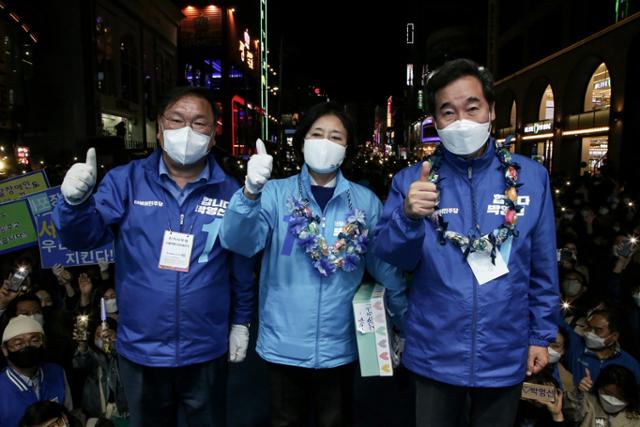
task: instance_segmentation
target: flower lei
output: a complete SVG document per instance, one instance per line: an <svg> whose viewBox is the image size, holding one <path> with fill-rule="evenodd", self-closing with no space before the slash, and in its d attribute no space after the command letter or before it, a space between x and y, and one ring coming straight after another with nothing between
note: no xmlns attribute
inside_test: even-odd
<svg viewBox="0 0 640 427"><path fill-rule="evenodd" d="M499 168L504 174L505 182L505 200L506 210L504 216L504 221L498 228L484 236L476 237L471 233L467 236L447 229L448 225L441 214L435 214L431 216L437 231L440 244L444 245L447 239L460 248L465 247L464 256L466 260L470 253L478 251L489 252L494 266L497 251L504 242L511 236L517 237L518 233L516 229L517 214L523 207L517 204L518 196L517 189L524 184L518 182L518 172L520 168L519 164L513 161L508 148L513 136L508 136L503 143L495 141L496 155L501 164ZM438 146L434 153L425 160L431 165L428 181L438 185L442 179L439 175L439 169L443 155L442 147ZM439 207L435 206L436 213Z"/></svg>
<svg viewBox="0 0 640 427"><path fill-rule="evenodd" d="M314 267L322 276L327 277L340 269L349 272L356 270L361 258L367 252L368 238L368 231L365 220L365 213L361 210L352 208L349 193L347 193L350 208L346 217L346 223L341 230L335 243L330 247L321 232L321 220L319 216L313 214L307 199L298 199L291 197L288 201L288 206L291 212L288 218L289 230L298 240L299 245L311 259Z"/></svg>

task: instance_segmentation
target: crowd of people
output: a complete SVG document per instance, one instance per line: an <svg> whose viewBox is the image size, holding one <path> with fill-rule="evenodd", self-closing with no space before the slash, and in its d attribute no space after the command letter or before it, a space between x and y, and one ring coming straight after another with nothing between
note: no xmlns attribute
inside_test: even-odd
<svg viewBox="0 0 640 427"><path fill-rule="evenodd" d="M259 320L256 352L264 360L269 381L272 425L343 426L353 425L351 405L357 358L351 300L359 284L368 277L386 287L388 312L398 335L392 355L414 375L416 426L639 426L640 422L640 215L636 208L637 191L601 170L576 177L548 174L540 164L512 153L488 135L494 114L491 75L468 59L447 63L430 78L426 95L443 143L430 158L408 165L403 161L376 161L376 183L369 179L369 157L357 154L352 121L340 106L325 102L309 110L293 139L301 163L286 167L258 141L257 152L242 169L242 187L222 168L211 153L215 105L205 92L185 87L169 93L158 114L160 148L147 158L116 168L98 183L95 153L90 149L85 163L75 164L61 181L63 198L54 215L59 233L69 248L87 248L115 239L116 264L41 269L37 247L2 256L3 283L0 292L1 371L0 376L0 426L223 425L227 362L242 362L248 350L250 321Z"/></svg>

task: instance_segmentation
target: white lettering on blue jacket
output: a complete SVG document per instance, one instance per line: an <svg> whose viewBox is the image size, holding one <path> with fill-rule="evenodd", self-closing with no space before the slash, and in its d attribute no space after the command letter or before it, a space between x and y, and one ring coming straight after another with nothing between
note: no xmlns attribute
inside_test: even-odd
<svg viewBox="0 0 640 427"><path fill-rule="evenodd" d="M209 361L221 356L228 350L229 323L247 324L251 319L255 296L253 285L253 263L251 259L229 252L221 247L218 237L223 212L217 211L215 216L198 212L200 206L212 205L214 199L219 207L229 200L239 186L235 180L224 173L211 154L208 159L210 177L208 183L195 189L180 206L160 181L158 165L162 151L158 149L145 159L133 161L108 172L94 195L81 205L71 206L61 201L54 210L54 220L64 245L71 249L88 249L107 242L115 237L116 291L118 296L119 318L117 349L120 354L133 362L147 366L176 367ZM179 272L158 268L164 230L170 230L194 234L189 272ZM153 208L135 201L162 201L154 204Z"/></svg>
<svg viewBox="0 0 640 427"><path fill-rule="evenodd" d="M474 387L496 387L510 386L524 381L529 345L545 346L556 339L559 304L554 214L548 174L541 164L514 153L513 160L520 164L518 193L527 204L517 222L518 237L514 237L507 257L509 273L480 286L459 248L448 241L442 246L438 241L437 231L429 219L413 220L404 215L403 205L409 186L420 176L421 162L396 173L376 233L377 241L376 252L383 259L413 274L408 313L405 319L406 342L403 364L416 374L449 384ZM452 209L444 217L449 229L465 235L478 224L482 235L492 232L504 221L503 216L494 214L495 194L505 191L505 182L491 138L482 157L467 161L445 151L440 171L440 206Z"/></svg>
<svg viewBox="0 0 640 427"><path fill-rule="evenodd" d="M222 245L249 257L264 249L260 279L259 306L260 322L257 351L261 357L270 362L309 368L330 368L350 363L357 358L352 300L366 270L387 289L387 302L395 323L401 327L406 304L405 283L400 270L381 260L374 253L375 242L372 232L382 210L381 202L370 190L349 181L339 172L334 193L322 213L311 192L309 175L305 164L300 175L268 182L258 200L252 201L246 198L240 188L232 198L224 218L221 233ZM366 256L355 271L347 272L339 270L329 277L322 277L313 267L310 259L298 243L289 241L287 200L291 197L299 198L298 176L302 182L302 197L308 199L313 213L322 218L322 234L330 246L337 240L334 231L337 224L344 224L349 209L347 191L351 198L353 207L364 211L371 239Z"/></svg>

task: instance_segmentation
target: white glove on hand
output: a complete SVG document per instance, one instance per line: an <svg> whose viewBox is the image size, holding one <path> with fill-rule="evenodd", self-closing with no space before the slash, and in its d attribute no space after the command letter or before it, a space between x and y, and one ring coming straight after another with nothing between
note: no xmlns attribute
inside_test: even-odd
<svg viewBox="0 0 640 427"><path fill-rule="evenodd" d="M67 172L61 186L61 193L68 204L73 205L78 205L84 202L91 194L96 182L97 172L97 165L95 148L90 148L87 152L86 163L75 163Z"/></svg>
<svg viewBox="0 0 640 427"><path fill-rule="evenodd" d="M245 187L248 192L254 195L259 194L270 177L273 165L273 157L267 153L265 145L261 139L257 139L256 144L256 149L257 153L251 156L247 166L247 173L245 181Z"/></svg>
<svg viewBox="0 0 640 427"><path fill-rule="evenodd" d="M98 261L98 265L100 270L100 272L104 272L108 271L109 267L109 262L107 261Z"/></svg>
<svg viewBox="0 0 640 427"><path fill-rule="evenodd" d="M402 353L403 353L405 344L405 339L401 337L397 334L395 334L393 339L392 348L392 355L391 353L392 363L393 367L396 368L400 365Z"/></svg>
<svg viewBox="0 0 640 427"><path fill-rule="evenodd" d="M232 325L231 328L229 338L229 361L235 363L241 362L245 359L248 347L249 339L249 329L244 325Z"/></svg>

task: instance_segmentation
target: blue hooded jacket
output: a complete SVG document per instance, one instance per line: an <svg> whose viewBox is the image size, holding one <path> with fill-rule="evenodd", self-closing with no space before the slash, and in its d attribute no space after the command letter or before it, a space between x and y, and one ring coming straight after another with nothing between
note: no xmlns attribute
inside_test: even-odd
<svg viewBox="0 0 640 427"><path fill-rule="evenodd" d="M258 354L269 362L308 368L331 368L353 362L357 356L352 300L366 270L380 283L386 287L387 303L395 324L401 327L406 306L405 283L400 270L379 259L373 252L374 243L372 232L382 210L382 204L370 190L348 181L339 171L333 195L322 212L313 196L307 166L304 165L301 173L288 178L268 181L259 199L254 201L245 197L241 188L234 194L224 220L221 235L222 245L246 256L251 256L263 249L259 299L260 321L257 349ZM312 266L312 261L289 230L287 201L292 197L309 199L309 208L322 219L322 234L330 246L337 240L337 234L344 225L351 206L364 212L370 239L366 254L354 271L339 270L325 278Z"/></svg>
<svg viewBox="0 0 640 427"><path fill-rule="evenodd" d="M420 177L422 164L418 163L399 172L394 178L382 217L376 229L376 253L388 262L414 274L409 297L409 309L405 321L406 344L402 362L414 373L438 381L458 386L481 387L503 387L515 385L525 378L529 345L545 347L556 338L559 307L555 226L548 174L541 165L515 153L512 159L520 164L518 202L523 208L517 219L518 236L503 244L501 251L509 270L507 274L480 285L465 260L461 249L448 241L443 245L439 243L436 229L430 219L414 220L405 216L403 204L410 185ZM484 154L478 158L468 161L445 151L440 169L439 208L450 230L465 235L478 224L480 236L491 232L503 223L505 182L500 162L495 154L494 141L490 139Z"/></svg>
<svg viewBox="0 0 640 427"><path fill-rule="evenodd" d="M211 154L208 158L209 182L193 190L181 206L161 183L158 168L162 151L158 149L145 159L133 161L108 172L98 187L97 192L81 205L72 206L61 200L54 209L54 221L64 245L77 250L93 248L115 238L115 278L119 307L117 353L136 363L147 366L175 367L210 361L224 354L228 349L229 323L244 324L250 322L255 296L253 285L253 260L222 249L217 236L228 202L238 186L237 182L224 173ZM171 230L194 234L189 272L180 272L158 268L164 231Z"/></svg>

